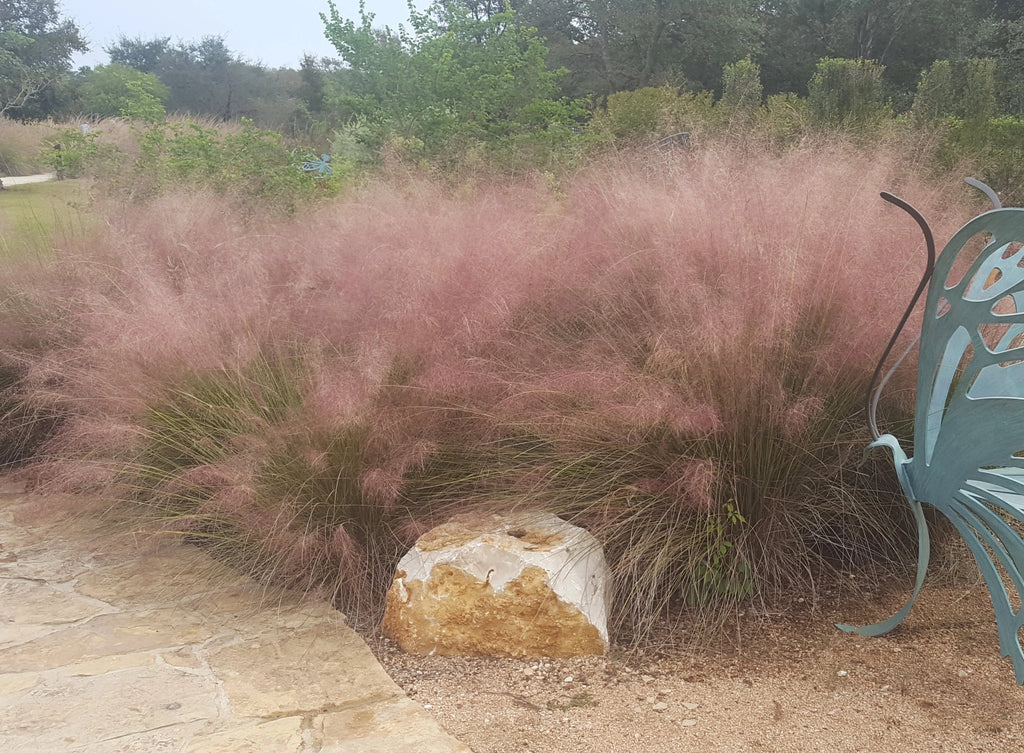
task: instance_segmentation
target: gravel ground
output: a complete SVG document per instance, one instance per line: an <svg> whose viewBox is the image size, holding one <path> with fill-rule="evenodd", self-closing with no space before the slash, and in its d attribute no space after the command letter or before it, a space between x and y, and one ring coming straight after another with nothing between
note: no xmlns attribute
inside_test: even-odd
<svg viewBox="0 0 1024 753"><path fill-rule="evenodd" d="M713 646L676 645L648 652L566 660L412 657L378 635L366 637L388 673L451 733L479 753L576 753L690 751L830 751L929 751L1010 751L1024 748L1024 689L1016 685L1010 660L1000 658L992 609L985 587L926 589L904 626L888 636L870 639L842 634L831 626L836 621L880 619L898 608L906 594L814 610L799 602L784 616L747 615Z"/></svg>

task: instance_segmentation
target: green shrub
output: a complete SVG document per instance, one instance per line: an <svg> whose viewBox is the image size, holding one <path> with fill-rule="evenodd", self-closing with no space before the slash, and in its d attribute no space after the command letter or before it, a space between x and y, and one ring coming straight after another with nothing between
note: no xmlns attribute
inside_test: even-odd
<svg viewBox="0 0 1024 753"><path fill-rule="evenodd" d="M817 65L816 70L808 86L809 90L808 104L811 116L818 125L857 131L872 128L889 115L884 105L882 85L883 66L874 61L858 59L823 58Z"/></svg>
<svg viewBox="0 0 1024 753"><path fill-rule="evenodd" d="M723 92L720 104L727 109L731 124L741 126L748 125L761 107L763 92L760 75L760 67L748 58L725 66L723 72Z"/></svg>
<svg viewBox="0 0 1024 753"><path fill-rule="evenodd" d="M962 168L965 162L975 172L975 176L987 183L999 192L1005 205L1024 206L1024 118L1002 117L981 122L950 119L944 124L948 131L936 154L937 162L945 168Z"/></svg>
<svg viewBox="0 0 1024 753"><path fill-rule="evenodd" d="M922 72L911 113L915 124L922 125L950 117L968 121L983 122L993 117L996 112L996 65L994 60L963 60L959 61L937 60L926 70Z"/></svg>
<svg viewBox="0 0 1024 753"><path fill-rule="evenodd" d="M293 211L300 206L337 193L351 169L351 164L343 160L333 161L333 175L319 175L301 170L303 155L309 150L288 148L280 134L256 127L251 121L243 119L241 131L232 133L204 127L194 122L159 123L141 134L141 155L129 181L129 189L149 196L182 184L195 184L263 206L275 206L286 211Z"/></svg>
<svg viewBox="0 0 1024 753"><path fill-rule="evenodd" d="M373 27L373 18L360 3L358 23L340 16L334 3L329 1L329 14L321 14L327 36L348 67L340 104L360 122L360 141L376 153L398 144L408 147L409 158L459 162L459 148L481 143L492 149L529 142L532 136L548 145L572 136L570 125L583 113L576 104L559 99L557 82L564 72L547 68L548 51L535 29L522 25L511 7L482 17L462 0L432 4L424 13L410 7L410 29L384 30Z"/></svg>
<svg viewBox="0 0 1024 753"><path fill-rule="evenodd" d="M756 124L757 128L768 136L771 141L781 145L795 144L808 131L809 125L808 101L790 93L767 96L765 105L758 113Z"/></svg>
<svg viewBox="0 0 1024 753"><path fill-rule="evenodd" d="M46 139L41 150L41 160L61 178L108 176L117 172L123 164L123 156L115 146L101 142L101 132L97 130L84 131L80 128L68 128Z"/></svg>
<svg viewBox="0 0 1024 753"><path fill-rule="evenodd" d="M721 121L720 112L715 109L713 95L709 92L679 92L670 85L618 92L609 96L604 110L596 112L589 127L597 134L605 134L627 144L648 144L660 138L683 132L704 132L716 129Z"/></svg>

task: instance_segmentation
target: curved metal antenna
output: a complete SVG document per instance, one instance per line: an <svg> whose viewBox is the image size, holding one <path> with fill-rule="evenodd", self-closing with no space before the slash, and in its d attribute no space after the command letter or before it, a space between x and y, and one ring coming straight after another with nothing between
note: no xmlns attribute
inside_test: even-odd
<svg viewBox="0 0 1024 753"><path fill-rule="evenodd" d="M1002 207L1001 201L997 193L989 186L981 181L974 178L965 178L965 183L983 192L993 204L995 209L1001 209Z"/></svg>
<svg viewBox="0 0 1024 753"><path fill-rule="evenodd" d="M902 209L913 217L922 230L926 242L928 259L926 268L921 280L874 371L867 392L867 411L869 426L874 440L880 437L876 421L876 411L881 390L917 341L917 337L876 387L882 369L920 297L926 288L934 270L936 259L936 250L932 232L926 221L919 211L907 202L887 192L880 193L882 199Z"/></svg>

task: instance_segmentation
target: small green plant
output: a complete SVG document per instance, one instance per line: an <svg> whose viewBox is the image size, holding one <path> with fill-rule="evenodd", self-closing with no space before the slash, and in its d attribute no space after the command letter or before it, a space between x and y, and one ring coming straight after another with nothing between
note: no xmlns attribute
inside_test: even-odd
<svg viewBox="0 0 1024 753"><path fill-rule="evenodd" d="M739 600L749 596L753 591L753 581L751 568L736 548L733 539L737 535L741 535L741 528L748 523L732 501L725 503L724 515L708 518L706 532L708 547L705 558L699 559L694 563L695 577L691 586L684 589L682 595L685 602L692 605L700 605L723 600Z"/></svg>

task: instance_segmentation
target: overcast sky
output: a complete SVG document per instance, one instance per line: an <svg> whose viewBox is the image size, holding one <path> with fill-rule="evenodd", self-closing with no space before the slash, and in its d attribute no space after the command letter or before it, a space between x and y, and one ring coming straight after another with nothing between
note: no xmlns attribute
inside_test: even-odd
<svg viewBox="0 0 1024 753"><path fill-rule="evenodd" d="M110 61L103 49L122 35L146 39L168 36L174 41L196 41L207 35L223 36L229 49L253 62L261 62L269 67L297 67L304 52L319 56L337 56L336 50L324 39L324 28L318 14L328 10L327 0L130 0L61 0L63 15L74 20L87 38L91 51L76 58L75 66L104 64ZM406 0L366 0L367 11L375 14L375 25L396 26L407 21ZM358 14L358 0L336 0L337 11L344 17L356 19Z"/></svg>

